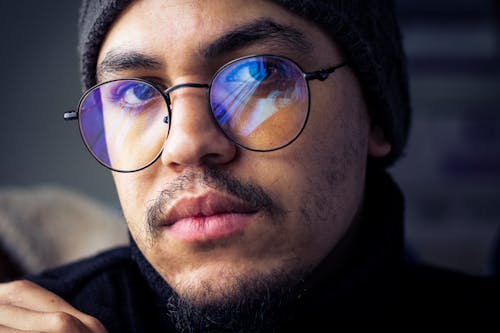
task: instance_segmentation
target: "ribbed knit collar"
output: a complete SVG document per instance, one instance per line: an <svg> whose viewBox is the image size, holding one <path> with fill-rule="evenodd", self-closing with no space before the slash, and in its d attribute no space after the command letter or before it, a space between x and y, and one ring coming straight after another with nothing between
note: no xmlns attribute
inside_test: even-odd
<svg viewBox="0 0 500 333"><path fill-rule="evenodd" d="M282 332L316 331L312 327L320 328L332 322L359 322L360 318L377 321L386 320L400 310L402 288L404 256L404 198L398 187L386 172L373 170L368 173L364 208L357 228L352 228L336 247L313 272L304 283L305 291L294 308L296 318L292 319ZM343 247L340 256L336 250ZM342 244L348 239L348 244Z"/></svg>

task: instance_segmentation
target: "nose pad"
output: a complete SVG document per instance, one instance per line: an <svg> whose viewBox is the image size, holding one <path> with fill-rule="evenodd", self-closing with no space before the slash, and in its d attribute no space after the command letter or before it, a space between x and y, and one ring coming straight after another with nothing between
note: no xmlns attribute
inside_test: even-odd
<svg viewBox="0 0 500 333"><path fill-rule="evenodd" d="M207 164L222 164L227 163L235 157L237 148L231 141L229 141L219 128L212 115L209 103L206 94L201 94L191 89L175 92L175 102L171 95L168 99L170 111L170 118L165 117L164 122L169 125L169 131L168 136L164 144L161 159L162 163L169 168L180 169L187 166L199 166ZM196 88L208 88L208 85L196 84L185 84L168 88L169 94L178 89L183 87Z"/></svg>

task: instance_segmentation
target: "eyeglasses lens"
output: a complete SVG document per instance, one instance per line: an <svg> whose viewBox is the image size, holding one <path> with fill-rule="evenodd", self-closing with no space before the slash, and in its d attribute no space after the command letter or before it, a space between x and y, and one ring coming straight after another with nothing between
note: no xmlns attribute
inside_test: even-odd
<svg viewBox="0 0 500 333"><path fill-rule="evenodd" d="M309 96L307 84L299 67L292 62L280 57L272 56L258 56L241 59L227 65L218 72L213 80L210 92L211 107L218 123L227 136L240 145L249 149L260 151L274 150L287 145L299 135L307 119Z"/></svg>
<svg viewBox="0 0 500 333"><path fill-rule="evenodd" d="M80 125L82 136L90 152L103 164L109 168L119 171L132 171L140 169L148 165L156 159L159 153L168 133L168 127L163 120L168 114L167 106L160 91L146 82L138 80L118 80L105 83L88 92L82 100L80 107Z"/></svg>

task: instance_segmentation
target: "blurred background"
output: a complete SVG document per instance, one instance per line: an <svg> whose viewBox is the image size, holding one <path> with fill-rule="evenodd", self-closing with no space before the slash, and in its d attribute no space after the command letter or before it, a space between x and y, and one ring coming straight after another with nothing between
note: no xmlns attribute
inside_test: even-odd
<svg viewBox="0 0 500 333"><path fill-rule="evenodd" d="M409 254L419 260L469 273L492 274L492 250L500 225L500 0L422 0L418 1L396 0L409 63L413 111L413 123L406 157L390 170L400 184L407 197L407 219L406 232ZM63 122L63 112L76 107L81 93L76 46L77 32L78 1L57 0L45 1L0 1L0 36L2 44L0 55L2 79L0 83L0 189L30 189L42 185L54 185L80 193L119 213L119 205L110 174L90 157L81 141L76 123Z"/></svg>

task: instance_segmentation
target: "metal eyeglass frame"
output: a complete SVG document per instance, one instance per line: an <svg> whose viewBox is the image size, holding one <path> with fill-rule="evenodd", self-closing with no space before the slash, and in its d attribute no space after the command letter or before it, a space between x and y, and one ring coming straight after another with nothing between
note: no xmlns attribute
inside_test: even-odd
<svg viewBox="0 0 500 333"><path fill-rule="evenodd" d="M256 149L244 146L236 141L225 132L221 127L215 116L211 106L210 107L212 117L219 129L233 144L244 149L257 152L270 152L284 148L294 142L302 133L307 123L310 112L310 92L309 81L315 80L324 81L339 68L346 66L349 63L345 61L338 65L312 72L306 72L293 60L287 57L269 54L256 54L235 59L225 64L215 72L210 81L210 84L198 83L183 83L172 86L164 90L160 89L155 83L144 79L136 78L123 78L104 82L94 85L85 92L80 99L77 110L71 110L64 113L64 120L70 121L73 120L79 120L79 113L86 96L97 88L111 82L129 80L141 82L145 82L159 92L164 99L167 106L168 115L164 116L164 123L168 124L167 139L170 128L170 122L172 111L170 93L181 88L206 88L210 106L210 92L214 81L220 72L236 62L251 58L262 57L269 57L278 58L290 62L300 70L306 83L307 88L308 108L304 122L301 128L296 135L285 144L271 149ZM119 170L106 165L98 159L88 146L83 133L82 127L79 121L79 126L80 134L85 145L90 154L102 165L108 169L116 172L127 173L136 172L145 169L156 162L163 152L163 146L156 156L152 160L144 166L133 170Z"/></svg>

